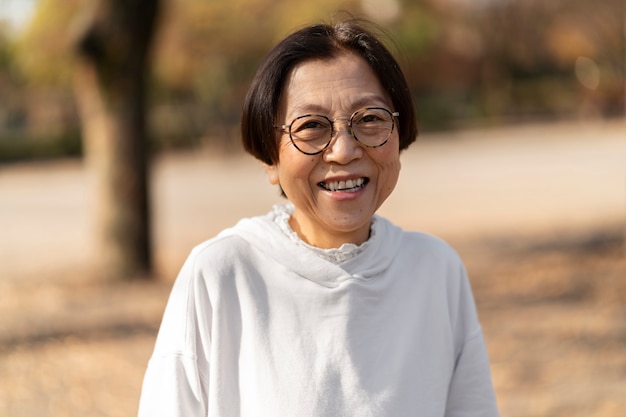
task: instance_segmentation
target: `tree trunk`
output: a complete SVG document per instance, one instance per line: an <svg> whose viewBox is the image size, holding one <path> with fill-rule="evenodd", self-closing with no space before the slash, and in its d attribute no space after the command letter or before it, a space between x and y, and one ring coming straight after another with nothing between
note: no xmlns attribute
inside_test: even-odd
<svg viewBox="0 0 626 417"><path fill-rule="evenodd" d="M82 130L87 164L95 179L96 216L98 248L97 261L103 275L125 279L150 276L152 269L151 236L149 201L149 163L146 121L146 92L149 68L149 52L155 29L159 0L101 0L92 3L93 7L85 19L76 41L75 93L82 122Z"/></svg>

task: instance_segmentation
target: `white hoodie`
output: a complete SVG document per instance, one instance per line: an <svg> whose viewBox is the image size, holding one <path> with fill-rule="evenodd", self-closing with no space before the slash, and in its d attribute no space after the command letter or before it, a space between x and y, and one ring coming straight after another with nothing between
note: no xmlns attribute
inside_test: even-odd
<svg viewBox="0 0 626 417"><path fill-rule="evenodd" d="M466 272L456 253L443 242L426 234L406 232L377 216L370 241L358 255L338 265L321 258L310 249L294 243L276 224L277 209L264 216L245 219L194 249L182 269L173 288L144 381L138 416L223 417L404 417L498 416L485 346Z"/></svg>

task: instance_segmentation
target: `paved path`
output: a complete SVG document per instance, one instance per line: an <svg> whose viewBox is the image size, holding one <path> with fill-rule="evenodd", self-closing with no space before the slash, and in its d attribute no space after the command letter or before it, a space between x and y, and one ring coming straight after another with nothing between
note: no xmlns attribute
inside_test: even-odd
<svg viewBox="0 0 626 417"><path fill-rule="evenodd" d="M403 167L399 186L380 212L402 226L437 234L449 239L576 231L580 229L611 225L618 228L626 218L626 122L602 122L527 126L422 135L417 143L403 154ZM0 166L0 285L13 281L79 277L87 272L95 254L92 236L90 178L80 160ZM226 158L200 151L194 153L170 155L155 160L153 190L156 252L160 271L167 276L174 274L191 247L245 216L263 213L275 202L282 201L267 182L262 167L246 156Z"/></svg>

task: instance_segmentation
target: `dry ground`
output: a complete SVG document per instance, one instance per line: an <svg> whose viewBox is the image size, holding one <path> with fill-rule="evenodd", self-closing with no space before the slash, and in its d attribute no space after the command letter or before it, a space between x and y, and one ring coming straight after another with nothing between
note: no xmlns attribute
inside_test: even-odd
<svg viewBox="0 0 626 417"><path fill-rule="evenodd" d="M626 187L626 126L622 123L580 125L540 126L428 136L403 157L402 181L381 212L406 228L424 230L444 237L459 250L468 267L488 345L502 417L626 417L626 250L623 242ZM80 162L66 162L0 167L0 416L32 417L37 416L128 416L135 415L142 377L173 277L190 247L244 215L263 213L278 197L265 183L261 170L243 158L216 158L206 153L161 157L155 165L155 211L156 249L160 281L114 284L94 280L95 251L90 239L89 178Z"/></svg>

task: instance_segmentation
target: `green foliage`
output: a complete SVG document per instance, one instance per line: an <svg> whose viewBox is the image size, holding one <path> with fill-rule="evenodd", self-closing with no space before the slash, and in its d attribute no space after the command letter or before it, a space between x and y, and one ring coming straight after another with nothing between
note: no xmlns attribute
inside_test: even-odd
<svg viewBox="0 0 626 417"><path fill-rule="evenodd" d="M82 5L80 0L61 0L45 0L39 0L35 14L32 20L16 44L16 65L29 83L36 87L45 87L70 88L73 59L71 48L72 35L78 21L78 13Z"/></svg>
<svg viewBox="0 0 626 417"><path fill-rule="evenodd" d="M416 6L414 7L407 7L403 14L401 19L390 28L390 32L397 41L399 51L397 53L402 56L417 59L432 53L441 32L441 22L429 11L421 7Z"/></svg>
<svg viewBox="0 0 626 417"><path fill-rule="evenodd" d="M77 130L72 130L53 134L44 134L35 135L22 133L6 133L0 134L0 163L14 162L26 160L37 160L82 155L82 146L80 134Z"/></svg>
<svg viewBox="0 0 626 417"><path fill-rule="evenodd" d="M12 64L13 47L7 34L5 29L0 25L0 70L4 73L11 69L10 68Z"/></svg>

